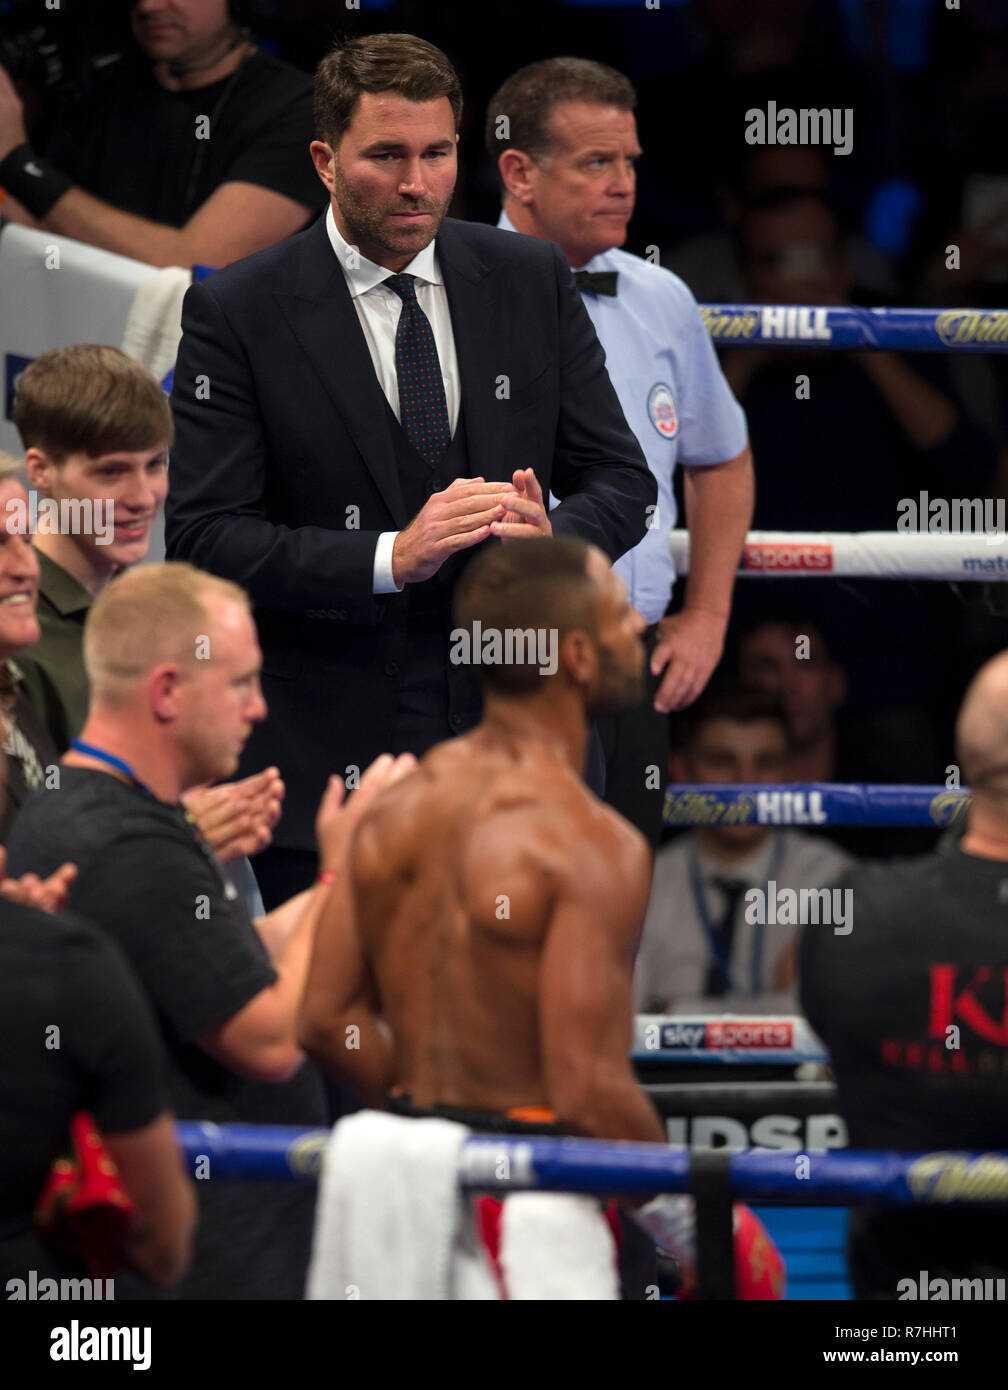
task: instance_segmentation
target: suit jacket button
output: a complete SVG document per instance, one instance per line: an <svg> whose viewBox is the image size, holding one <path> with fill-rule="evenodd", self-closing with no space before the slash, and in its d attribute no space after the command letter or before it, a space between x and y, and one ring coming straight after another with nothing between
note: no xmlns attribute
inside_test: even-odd
<svg viewBox="0 0 1008 1390"><path fill-rule="evenodd" d="M314 609L310 609L305 611L305 615L311 618L315 618L319 616L318 611Z"/></svg>
<svg viewBox="0 0 1008 1390"><path fill-rule="evenodd" d="M398 675L399 669L398 665L394 662L387 662L384 668L386 674L391 677Z"/></svg>
<svg viewBox="0 0 1008 1390"><path fill-rule="evenodd" d="M440 477L433 477L428 480L427 488L429 496L437 492L444 490L445 485L443 481Z"/></svg>
<svg viewBox="0 0 1008 1390"><path fill-rule="evenodd" d="M344 621L348 620L348 614L347 610L334 610L331 614L339 620Z"/></svg>
<svg viewBox="0 0 1008 1390"><path fill-rule="evenodd" d="M462 715L454 714L449 717L449 722L452 728L459 729L463 724L463 720Z"/></svg>

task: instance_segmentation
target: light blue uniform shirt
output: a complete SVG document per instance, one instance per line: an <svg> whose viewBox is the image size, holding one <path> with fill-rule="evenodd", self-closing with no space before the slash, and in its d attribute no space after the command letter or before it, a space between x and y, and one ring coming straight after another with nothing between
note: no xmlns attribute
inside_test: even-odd
<svg viewBox="0 0 1008 1390"><path fill-rule="evenodd" d="M631 602L650 625L664 615L676 575L667 537L677 522L672 476L677 463L690 468L722 463L740 454L747 441L746 417L723 375L710 338L690 289L674 273L620 249L612 249L593 258L583 269L619 273L616 297L587 293L581 296L605 353L607 369L629 426L638 440L658 484L657 511L644 538L613 565L628 590ZM506 213L502 212L497 226L515 231Z"/></svg>

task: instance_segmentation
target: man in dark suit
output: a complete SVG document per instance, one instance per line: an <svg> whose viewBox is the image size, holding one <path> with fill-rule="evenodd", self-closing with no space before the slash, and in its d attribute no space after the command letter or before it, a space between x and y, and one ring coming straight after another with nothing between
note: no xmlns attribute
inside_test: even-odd
<svg viewBox="0 0 1008 1390"><path fill-rule="evenodd" d="M187 293L172 402L177 425L166 514L167 553L243 583L255 602L270 716L246 746L249 765L277 764L287 783L286 809L271 849L255 861L267 906L307 885L314 873L312 818L328 774L339 770L353 787L357 770L386 748L417 753L479 721L481 695L472 671L450 660L450 596L470 550L489 538L573 533L616 559L643 537L656 503L656 486L605 372L604 356L562 254L553 244L444 218L454 189L461 94L455 69L438 49L411 35L386 34L351 41L327 55L316 77L316 170L332 196L327 217L293 239L229 267ZM552 490L562 503L548 515L542 499Z"/></svg>

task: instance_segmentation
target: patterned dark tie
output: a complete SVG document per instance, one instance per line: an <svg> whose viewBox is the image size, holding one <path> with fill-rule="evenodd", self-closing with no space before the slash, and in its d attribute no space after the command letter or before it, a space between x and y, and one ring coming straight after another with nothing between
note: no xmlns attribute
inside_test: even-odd
<svg viewBox="0 0 1008 1390"><path fill-rule="evenodd" d="M720 890L727 901L721 917L713 929L715 938L721 950L721 956L726 963L730 963L735 932L737 906L747 887L746 882L727 878L714 877L709 881ZM729 979L720 962L714 957L708 967L705 989L706 996L722 996L728 991Z"/></svg>
<svg viewBox="0 0 1008 1390"><path fill-rule="evenodd" d="M440 463L449 445L451 437L443 380L433 330L416 298L415 277L409 274L395 274L381 282L401 297L402 307L395 338L395 358L398 387L401 425L409 441L425 461L433 467Z"/></svg>

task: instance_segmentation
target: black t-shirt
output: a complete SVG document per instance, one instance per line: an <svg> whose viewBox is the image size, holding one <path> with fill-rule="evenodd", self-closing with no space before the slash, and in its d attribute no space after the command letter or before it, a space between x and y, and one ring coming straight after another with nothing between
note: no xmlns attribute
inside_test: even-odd
<svg viewBox="0 0 1008 1390"><path fill-rule="evenodd" d="M180 226L226 181L248 182L275 191L312 208L307 225L329 198L316 173L307 147L314 137L311 78L278 58L257 51L228 79L190 91L168 92L153 79L149 64L126 57L107 72L90 102L61 118L41 150L52 163L86 191L124 211L167 225Z"/></svg>
<svg viewBox="0 0 1008 1390"><path fill-rule="evenodd" d="M225 1069L196 1044L196 1037L223 1024L277 978L266 951L241 901L180 807L168 805L104 772L63 766L58 790L37 792L25 804L8 838L9 874L48 873L67 859L78 865L79 875L71 889L71 907L114 937L130 961L154 1007L167 1045L169 1094L179 1119L314 1126L328 1123L322 1078L307 1061L289 1082L273 1085L246 1080ZM211 1163L208 1177L196 1183L202 1209L192 1270L180 1287L182 1297L300 1298L310 1245L315 1189L291 1184L216 1180Z"/></svg>
<svg viewBox="0 0 1008 1390"><path fill-rule="evenodd" d="M0 899L0 1173L0 1289L8 1278L28 1279L28 1268L56 1273L68 1270L64 1257L51 1254L32 1234L32 1212L52 1161L69 1149L69 1119L79 1110L91 1111L101 1132L119 1133L141 1129L169 1107L163 1047L148 1003L119 948L91 926L70 915L53 916Z"/></svg>
<svg viewBox="0 0 1008 1390"><path fill-rule="evenodd" d="M840 886L853 889L853 931L838 937L829 927L806 927L800 948L801 1007L830 1053L851 1147L913 1151L1008 1149L1008 862L983 859L955 849L948 853L853 868ZM965 1278L968 1270L1008 1269L1008 1212L993 1210L863 1210L851 1224L855 1284L880 1296L896 1297L896 1281L927 1268L935 1278L943 1267Z"/></svg>

